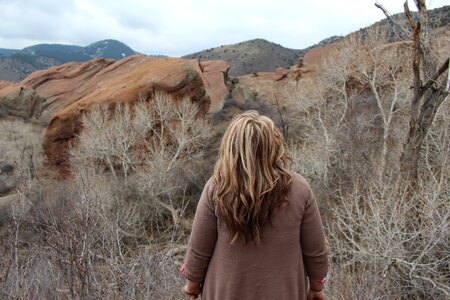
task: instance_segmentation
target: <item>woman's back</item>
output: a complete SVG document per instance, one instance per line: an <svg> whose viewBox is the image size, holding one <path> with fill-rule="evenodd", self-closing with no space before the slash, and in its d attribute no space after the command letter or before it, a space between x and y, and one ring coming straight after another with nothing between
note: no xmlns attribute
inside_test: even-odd
<svg viewBox="0 0 450 300"><path fill-rule="evenodd" d="M188 247L185 271L187 279L186 292L191 295L198 295L202 286L204 299L306 299L306 274L316 288L322 289L321 281L327 274L327 262L323 228L315 199L309 186L303 177L288 170L282 135L269 118L260 115L255 111L250 111L235 117L228 127L222 139L218 160L215 165L214 174L206 184L199 202ZM320 299L323 295L311 288L309 292Z"/></svg>
<svg viewBox="0 0 450 300"><path fill-rule="evenodd" d="M308 184L303 177L294 173L292 182L288 194L288 205L274 212L271 223L266 223L263 227L263 239L258 245L253 241L244 242L242 239L231 245L232 236L214 202L214 182L213 177L208 181L199 203L187 255L186 266L187 278L195 281L204 282L202 299L306 299L307 285L305 267L308 275L314 278L324 278L327 272L327 261L323 230L315 199Z"/></svg>

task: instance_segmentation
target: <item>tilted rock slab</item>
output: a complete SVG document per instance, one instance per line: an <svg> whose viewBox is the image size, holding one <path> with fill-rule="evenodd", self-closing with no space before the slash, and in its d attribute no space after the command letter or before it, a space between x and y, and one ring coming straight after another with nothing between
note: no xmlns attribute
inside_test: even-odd
<svg viewBox="0 0 450 300"><path fill-rule="evenodd" d="M224 82L229 66L225 63L213 62L214 69L207 67L208 72L203 72L205 62L200 63L196 60L186 60L174 58L155 59L140 55L133 55L118 61L102 58L80 63L68 63L32 73L20 83L0 81L0 110L8 114L31 120L47 126L43 143L43 149L48 163L58 169L65 169L67 162L68 148L72 140L82 129L81 116L94 105L102 103L124 103L137 101L139 97L149 97L156 91L164 91L175 98L188 97L194 102L198 104L202 112L206 114L210 109L212 102L215 109L221 107L220 103L229 94Z"/></svg>

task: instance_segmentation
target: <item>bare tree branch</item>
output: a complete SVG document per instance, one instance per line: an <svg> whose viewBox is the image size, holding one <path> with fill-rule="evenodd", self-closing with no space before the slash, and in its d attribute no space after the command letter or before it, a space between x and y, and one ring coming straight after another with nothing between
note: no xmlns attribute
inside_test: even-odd
<svg viewBox="0 0 450 300"><path fill-rule="evenodd" d="M442 102L446 99L448 92L444 85L438 85L433 89L433 84L437 81L439 76L448 68L448 58L438 71L436 64L432 56L430 44L429 22L426 5L424 0L414 0L418 10L419 21L415 24L406 1L404 6L405 14L413 31L412 36L414 44L413 49L413 65L412 65L414 77L413 85L414 93L411 102L410 120L408 137L405 143L402 155L400 160L402 176L410 182L411 186L416 186L418 175L418 163L423 142L435 117L437 111ZM421 84L426 81L425 85Z"/></svg>
<svg viewBox="0 0 450 300"><path fill-rule="evenodd" d="M416 25L412 17L412 15L408 5L408 3L409 2L405 1L404 6L404 12L407 19L412 30L414 31L416 29Z"/></svg>
<svg viewBox="0 0 450 300"><path fill-rule="evenodd" d="M392 15L388 12L384 6L377 2L376 1L375 6L380 9L391 22L403 31L406 35L410 35L411 33L412 32L395 20Z"/></svg>
<svg viewBox="0 0 450 300"><path fill-rule="evenodd" d="M449 65L449 58L447 58L447 59L441 66L434 77L430 79L421 87L421 91L420 94L423 95L425 91L429 89L434 83L436 83L440 75L441 75L448 69Z"/></svg>

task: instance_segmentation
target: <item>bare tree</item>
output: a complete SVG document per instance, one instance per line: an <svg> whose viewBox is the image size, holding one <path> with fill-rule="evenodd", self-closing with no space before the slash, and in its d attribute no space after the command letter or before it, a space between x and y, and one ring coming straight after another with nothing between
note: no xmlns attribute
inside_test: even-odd
<svg viewBox="0 0 450 300"><path fill-rule="evenodd" d="M418 11L418 20L414 21L406 0L404 6L404 12L412 32L413 46L413 60L412 67L414 76L413 85L413 94L410 105L409 131L400 160L401 166L401 171L404 178L414 185L417 180L418 176L420 152L425 138L433 121L437 111L442 103L447 97L449 92L446 88L447 78L440 79L442 74L445 75L449 65L448 57L439 68L432 54L430 42L430 28L426 5L424 0L414 0ZM380 4L376 4L378 8L382 9L385 14L390 17L386 10Z"/></svg>
<svg viewBox="0 0 450 300"><path fill-rule="evenodd" d="M116 181L120 181L123 177L125 187L131 178L137 191L143 197L147 198L146 204L150 207L144 211L154 216L141 216L143 212L138 210L134 211L138 216L132 218L129 214L134 210L122 210L129 220L124 225L133 220L149 219L153 222L161 216L169 214L174 224L180 224L180 216L185 208L185 202L176 203L182 194L189 182L188 178L196 178L195 169L203 154L203 148L210 135L208 122L201 116L199 107L188 99L171 99L166 93L155 93L151 99L140 99L132 107L128 104L117 105L112 109L106 106L100 106L93 108L91 112L83 116L83 124L84 128L71 152L72 167L75 178L82 177L85 172L97 173L101 176L107 176L101 171L107 169ZM129 228L136 227L130 224Z"/></svg>
<svg viewBox="0 0 450 300"><path fill-rule="evenodd" d="M349 47L353 50L351 65L354 71L351 75L359 84L367 85L368 89L375 100L379 113L376 118L381 121L380 127L382 130L381 147L378 172L380 180L384 176L389 162L389 156L393 149L392 144L393 139L392 135L396 124L395 123L397 116L400 112L404 101L409 95L409 91L407 87L408 73L403 67L408 61L410 57L404 53L409 48L408 44L403 42L387 43L386 31L381 28L375 28L368 30L362 35L356 34L350 38L350 43Z"/></svg>
<svg viewBox="0 0 450 300"><path fill-rule="evenodd" d="M408 297L430 299L447 299L450 295L450 290L446 278L450 250L448 218L450 217L449 203L445 196L448 185L448 176L443 182L427 181L419 182L412 200L421 204L412 208L408 199L408 189L399 179L393 179L389 185L372 182L354 189L350 194L340 195L337 202L331 208L332 214L327 223L327 230L331 252L331 260L336 265L331 284L331 290L334 296L349 299L397 299ZM423 216L420 222L414 217L419 214Z"/></svg>
<svg viewBox="0 0 450 300"><path fill-rule="evenodd" d="M172 99L166 94L157 93L149 99L141 99L132 105L101 106L95 107L83 117L83 129L70 152L72 177L60 182L49 178L37 180L31 176L20 177L25 181L18 185L18 199L13 207L10 221L11 229L5 238L3 227L0 236L0 298L29 299L39 298L90 299L106 298L141 299L181 299L182 278L176 269L183 256L190 222L185 213L194 205L199 193L194 184L203 180L201 166L205 146L211 131L208 123L196 104L187 99ZM9 144L3 150L14 150Z"/></svg>
<svg viewBox="0 0 450 300"><path fill-rule="evenodd" d="M411 93L408 87L409 71L402 67L411 58L403 52L410 46L406 42L388 43L384 26L375 28L352 34L336 45L336 49L323 59L317 78L311 79L304 78L298 83L296 93L290 96L296 98L295 105L298 111L297 121L305 124L302 151L308 142L322 145L313 151L318 156L301 171L308 173L316 168L319 161L323 161L321 174L326 182L333 177L332 166L345 165L352 171L343 173L365 172L365 175L374 176L382 180L386 174L397 171L403 133L400 129L404 126L403 117L406 100ZM338 168L334 173L335 178L342 178L343 170ZM371 164L371 168L361 168L364 163ZM371 142L373 146L370 146L363 141ZM346 162L341 160L346 157L350 159ZM354 142L355 147L349 147ZM341 154L349 152L345 156ZM374 174L370 174L372 169Z"/></svg>

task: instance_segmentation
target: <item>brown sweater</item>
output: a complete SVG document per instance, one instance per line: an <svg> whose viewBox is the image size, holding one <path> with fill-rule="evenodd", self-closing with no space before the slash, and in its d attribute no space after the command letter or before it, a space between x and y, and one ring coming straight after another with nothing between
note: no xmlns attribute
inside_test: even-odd
<svg viewBox="0 0 450 300"><path fill-rule="evenodd" d="M251 241L246 244L241 240L230 246L231 234L217 212L213 199L214 181L211 177L205 186L197 207L186 257L186 277L192 281L203 282L202 300L218 299L222 300L233 299L277 299L281 300L306 299L307 289L307 283L306 276L312 279L322 279L327 275L328 266L323 227L317 204L309 185L303 177L295 173L288 195L289 204L285 209L274 212L272 220L272 224L268 223L263 227L263 241L258 245Z"/></svg>

